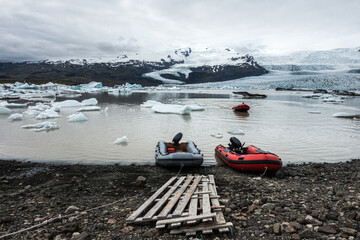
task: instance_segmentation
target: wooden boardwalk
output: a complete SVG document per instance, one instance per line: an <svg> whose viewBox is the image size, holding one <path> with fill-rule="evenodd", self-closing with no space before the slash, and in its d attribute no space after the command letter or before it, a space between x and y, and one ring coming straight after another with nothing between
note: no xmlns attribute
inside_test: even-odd
<svg viewBox="0 0 360 240"><path fill-rule="evenodd" d="M179 234L184 233L188 236L194 236L199 230L203 234L210 234L215 229L222 233L229 231L229 227L233 226L231 222L226 222L222 210L223 206L220 205L215 183L214 175L202 176L197 176L187 175L189 176L172 177L134 212L125 220L129 223L135 223L156 221L156 228L166 228L171 229L169 234Z"/></svg>

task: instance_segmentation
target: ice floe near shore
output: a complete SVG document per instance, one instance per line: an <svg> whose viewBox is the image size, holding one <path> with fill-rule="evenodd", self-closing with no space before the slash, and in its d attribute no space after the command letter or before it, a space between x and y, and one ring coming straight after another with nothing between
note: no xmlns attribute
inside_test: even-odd
<svg viewBox="0 0 360 240"><path fill-rule="evenodd" d="M351 113L343 112L339 112L337 113L336 113L332 115L333 117L342 118L360 118L360 113Z"/></svg>
<svg viewBox="0 0 360 240"><path fill-rule="evenodd" d="M83 113L80 113L76 114L72 114L67 117L69 122L76 122L87 121L88 119Z"/></svg>
<svg viewBox="0 0 360 240"><path fill-rule="evenodd" d="M127 136L122 136L124 137L118 138L112 143L115 144L124 144L128 143L128 139Z"/></svg>
<svg viewBox="0 0 360 240"><path fill-rule="evenodd" d="M101 109L100 107L96 106L86 106L88 107L83 107L77 110L78 112L87 111L100 111Z"/></svg>
<svg viewBox="0 0 360 240"><path fill-rule="evenodd" d="M43 122L35 124L31 124L22 126L22 128L29 129L33 128L32 132L33 131L37 131L35 132L43 131L47 131L57 129L59 129L59 125L55 122L54 122L47 121Z"/></svg>
<svg viewBox="0 0 360 240"><path fill-rule="evenodd" d="M140 107L148 108L152 108L153 111L159 113L171 113L185 115L190 114L191 111L203 111L206 109L203 107L195 104L189 105L170 104L166 104L152 100L149 100L140 105L142 106Z"/></svg>
<svg viewBox="0 0 360 240"><path fill-rule="evenodd" d="M0 106L0 114L10 114L11 113L11 109L8 109L10 108Z"/></svg>
<svg viewBox="0 0 360 240"><path fill-rule="evenodd" d="M189 106L185 105L164 104L163 104L155 104L151 109L155 112L157 113L172 114L188 115L191 113L191 109Z"/></svg>
<svg viewBox="0 0 360 240"><path fill-rule="evenodd" d="M47 109L43 112L39 113L36 117L36 119L41 119L56 118L60 117L60 116L57 112L52 109Z"/></svg>
<svg viewBox="0 0 360 240"><path fill-rule="evenodd" d="M245 134L244 130L238 129L232 129L228 131L227 132L227 133L235 135L244 135Z"/></svg>
<svg viewBox="0 0 360 240"><path fill-rule="evenodd" d="M22 120L23 116L23 114L17 113L13 113L15 114L12 114L7 118L12 121Z"/></svg>
<svg viewBox="0 0 360 240"><path fill-rule="evenodd" d="M0 101L0 105L1 107L14 108L23 108L27 107L27 104L15 103L9 103L6 101L2 101L1 103Z"/></svg>

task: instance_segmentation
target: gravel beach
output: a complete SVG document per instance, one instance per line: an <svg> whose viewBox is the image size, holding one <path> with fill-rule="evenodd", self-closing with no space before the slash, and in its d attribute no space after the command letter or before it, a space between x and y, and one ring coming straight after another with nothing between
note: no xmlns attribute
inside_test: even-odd
<svg viewBox="0 0 360 240"><path fill-rule="evenodd" d="M187 239L186 235L170 235L167 229L157 230L154 223L142 224L126 224L125 219L170 178L178 174L179 169L166 169L154 166L84 165L60 165L0 160L0 239L172 239ZM360 160L353 160L348 162L338 163L287 165L274 175L269 176L258 174L237 172L226 166L215 166L192 169L181 169L180 175L193 174L214 175L221 204L225 206L223 210L226 220L235 225L229 233L215 233L208 235L198 234L194 239L360 239ZM26 228L31 229L6 237L6 235ZM32 227L43 222L42 226Z"/></svg>

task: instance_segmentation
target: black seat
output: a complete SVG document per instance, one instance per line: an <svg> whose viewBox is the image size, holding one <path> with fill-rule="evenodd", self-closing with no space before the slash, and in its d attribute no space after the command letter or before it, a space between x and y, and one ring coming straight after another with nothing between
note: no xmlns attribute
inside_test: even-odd
<svg viewBox="0 0 360 240"><path fill-rule="evenodd" d="M175 146L179 144L179 143L182 138L183 134L180 132L178 133L174 136L174 137L172 141Z"/></svg>
<svg viewBox="0 0 360 240"><path fill-rule="evenodd" d="M229 148L230 150L235 152L238 153L242 153L242 149L243 145L241 144L240 140L235 137L231 137L230 140Z"/></svg>

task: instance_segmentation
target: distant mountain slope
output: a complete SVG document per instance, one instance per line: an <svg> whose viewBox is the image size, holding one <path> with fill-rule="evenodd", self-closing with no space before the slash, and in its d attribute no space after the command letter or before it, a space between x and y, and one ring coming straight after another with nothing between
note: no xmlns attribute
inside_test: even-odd
<svg viewBox="0 0 360 240"><path fill-rule="evenodd" d="M131 56L120 56L113 59L103 59L99 58L87 59L73 59L65 61L49 61L12 63L0 62L0 82L30 81L36 83L45 83L50 81L58 83L73 84L86 83L92 81L101 81L105 85L111 86L125 83L125 82L142 84L144 86L158 85L162 83L190 84L217 81L222 81L249 76L257 76L268 72L264 68L257 64L252 56L247 55L243 56L231 49L215 49L194 50L188 48L186 49L178 49L157 61L149 61L141 60L141 55Z"/></svg>

